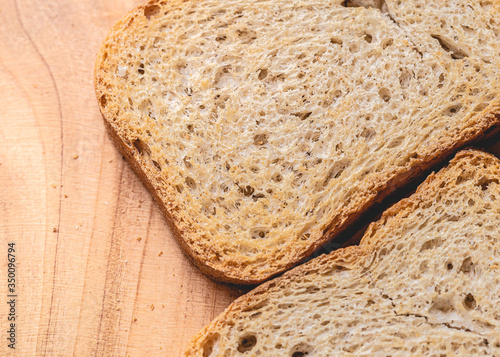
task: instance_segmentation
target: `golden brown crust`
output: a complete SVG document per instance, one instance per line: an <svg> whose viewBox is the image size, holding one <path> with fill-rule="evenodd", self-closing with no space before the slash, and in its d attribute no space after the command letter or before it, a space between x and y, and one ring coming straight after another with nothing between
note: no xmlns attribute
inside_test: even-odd
<svg viewBox="0 0 500 357"><path fill-rule="evenodd" d="M117 35L133 19L138 16L149 6L163 2L152 0L132 11L115 25L100 51L97 57L95 69L95 84L97 96L107 129L116 145L153 196L168 222L176 239L188 257L206 274L215 280L238 284L256 284L282 273L305 259L321 246L333 239L354 222L373 204L382 200L400 187L421 176L423 172L444 161L460 148L480 139L492 131L497 131L500 127L500 102L497 100L480 114L476 120L474 125L461 132L456 131L418 152L418 156L412 159L407 166L399 168L391 173L390 180L384 180L385 175L373 176L365 185L365 191L357 196L358 200L336 213L331 222L325 230L323 236L312 242L307 248L290 253L290 259L283 263L277 268L255 275L245 275L240 267L224 266L215 267L210 259L218 254L213 247L201 246L202 232L197 231L194 225L191 229L181 228L180 219L175 212L170 211L171 207L170 203L179 201L171 192L164 191L151 172L150 164L146 163L134 149L133 145L124 141L125 133L123 128L117 128L114 123L119 112L119 108L113 103L106 103L106 84L101 82L104 58ZM186 227L186 222L181 226Z"/></svg>

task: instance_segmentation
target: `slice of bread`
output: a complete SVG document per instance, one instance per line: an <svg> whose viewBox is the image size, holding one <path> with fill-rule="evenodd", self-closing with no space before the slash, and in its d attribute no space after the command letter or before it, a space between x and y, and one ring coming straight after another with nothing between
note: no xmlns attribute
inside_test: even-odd
<svg viewBox="0 0 500 357"><path fill-rule="evenodd" d="M342 231L374 203L464 145L499 126L500 103L500 7L498 1L445 0L369 1L264 1L237 0L157 1L138 7L115 25L98 54L95 71L95 83L99 105L114 141L156 199L184 250L203 271L216 279L236 283L258 283L292 267Z"/></svg>
<svg viewBox="0 0 500 357"><path fill-rule="evenodd" d="M381 219L370 226L359 246L348 247L317 258L259 287L235 301L229 308L194 338L186 352L186 356L293 356L500 356L500 161L492 155L473 150L460 151L446 168L428 177L413 195L399 202L384 213Z"/></svg>

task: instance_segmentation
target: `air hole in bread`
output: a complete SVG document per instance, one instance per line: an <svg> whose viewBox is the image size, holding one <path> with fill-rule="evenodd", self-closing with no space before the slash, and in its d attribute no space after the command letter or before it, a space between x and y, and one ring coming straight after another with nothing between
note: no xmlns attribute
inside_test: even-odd
<svg viewBox="0 0 500 357"><path fill-rule="evenodd" d="M472 257L468 257L464 259L460 267L459 271L466 274L473 273L474 273L474 264L471 258Z"/></svg>
<svg viewBox="0 0 500 357"><path fill-rule="evenodd" d="M412 76L413 77L411 73L407 71L405 71L400 75L399 80L400 84L402 88L408 88L411 81Z"/></svg>
<svg viewBox="0 0 500 357"><path fill-rule="evenodd" d="M214 83L216 86L221 87L229 85L232 81L232 77L231 73L232 67L231 65L226 65L219 68L215 76Z"/></svg>
<svg viewBox="0 0 500 357"><path fill-rule="evenodd" d="M362 131L361 136L368 142L374 137L376 133L373 129L369 128L366 128Z"/></svg>
<svg viewBox="0 0 500 357"><path fill-rule="evenodd" d="M487 103L482 103L474 107L474 112L480 112L487 108L489 104Z"/></svg>
<svg viewBox="0 0 500 357"><path fill-rule="evenodd" d="M379 274L377 278L378 281L380 281L384 279L387 275L387 274L388 273L384 272L380 274Z"/></svg>
<svg viewBox="0 0 500 357"><path fill-rule="evenodd" d="M454 310L454 308L452 300L446 297L440 297L438 296L432 303L431 308L430 306L430 311L437 311L445 313L448 313Z"/></svg>
<svg viewBox="0 0 500 357"><path fill-rule="evenodd" d="M262 80L266 78L268 74L268 70L266 69L259 69L258 72L259 72L258 77L259 80Z"/></svg>
<svg viewBox="0 0 500 357"><path fill-rule="evenodd" d="M380 0L344 0L341 4L342 6L347 7L356 7L375 8L380 8Z"/></svg>
<svg viewBox="0 0 500 357"><path fill-rule="evenodd" d="M190 160L190 157L184 157L183 160L183 162L187 169L192 169L193 166L192 165L189 160Z"/></svg>
<svg viewBox="0 0 500 357"><path fill-rule="evenodd" d="M473 295L469 293L470 294L467 294L463 301L463 305L467 310L471 310L476 308L477 304L475 299Z"/></svg>
<svg viewBox="0 0 500 357"><path fill-rule="evenodd" d="M202 347L203 353L203 357L211 357L213 353L217 354L217 348L220 336L218 335L220 334L213 334L206 338L204 342Z"/></svg>
<svg viewBox="0 0 500 357"><path fill-rule="evenodd" d="M431 35L431 37L437 40L439 44L443 49L444 51L449 53L453 59L462 59L468 56L465 51L459 48L458 45L454 44L453 41L443 36L434 34L435 35Z"/></svg>
<svg viewBox="0 0 500 357"><path fill-rule="evenodd" d="M133 144L139 154L142 155L150 156L151 155L151 151L149 147L146 143L139 139L135 139L137 140L134 140Z"/></svg>
<svg viewBox="0 0 500 357"><path fill-rule="evenodd" d="M267 135L268 134L259 134L254 136L254 140L253 141L254 145L260 146L264 145L268 142Z"/></svg>
<svg viewBox="0 0 500 357"><path fill-rule="evenodd" d="M153 45L159 47L160 47L165 43L165 39L161 37L155 37L154 42L153 40Z"/></svg>
<svg viewBox="0 0 500 357"><path fill-rule="evenodd" d="M365 34L365 36L363 37L366 42L371 43L372 43L373 37L373 36L369 34Z"/></svg>
<svg viewBox="0 0 500 357"><path fill-rule="evenodd" d="M386 88L382 88L379 90L379 94L383 101L385 102L389 102L391 98L390 91Z"/></svg>
<svg viewBox="0 0 500 357"><path fill-rule="evenodd" d="M446 265L446 269L451 271L452 269L453 271L453 263L451 262L447 262Z"/></svg>
<svg viewBox="0 0 500 357"><path fill-rule="evenodd" d="M343 44L343 40L340 38L336 37L332 37L330 40L330 43L333 44L337 45L341 45Z"/></svg>
<svg viewBox="0 0 500 357"><path fill-rule="evenodd" d="M226 94L222 96L218 94L215 97L215 102L216 106L222 109L225 109L226 105L226 102L229 100L230 96Z"/></svg>
<svg viewBox="0 0 500 357"><path fill-rule="evenodd" d="M150 113L150 108L152 108L152 104L151 100L147 99L142 101L138 108L144 115L149 115Z"/></svg>
<svg viewBox="0 0 500 357"><path fill-rule="evenodd" d="M266 238L270 230L268 228L262 227L258 227L254 228L250 231L250 235L252 239L262 239Z"/></svg>
<svg viewBox="0 0 500 357"><path fill-rule="evenodd" d="M442 88L444 84L444 78L445 80L444 74L441 73L439 77L439 81L437 86L438 88Z"/></svg>
<svg viewBox="0 0 500 357"><path fill-rule="evenodd" d="M281 174L280 173L276 173L272 176L272 180L276 182L281 182L283 178Z"/></svg>
<svg viewBox="0 0 500 357"><path fill-rule="evenodd" d="M238 29L235 31L238 37L241 39L243 44L248 44L252 43L256 38L257 40L257 34L255 31L245 28L241 29Z"/></svg>
<svg viewBox="0 0 500 357"><path fill-rule="evenodd" d="M438 247L440 247L443 243L442 239L436 238L427 241L423 244L420 250L420 252L422 252L426 250L432 250Z"/></svg>
<svg viewBox="0 0 500 357"><path fill-rule="evenodd" d="M444 114L447 116L451 116L449 117L456 115L460 110L462 106L459 104L455 104L445 109L445 110Z"/></svg>
<svg viewBox="0 0 500 357"><path fill-rule="evenodd" d="M257 193L257 194L252 195L252 199L255 203L258 199L263 198L265 197L265 195L261 193Z"/></svg>
<svg viewBox="0 0 500 357"><path fill-rule="evenodd" d="M306 288L306 292L309 294L313 294L318 292L319 290L320 292L320 288L316 286L310 286Z"/></svg>
<svg viewBox="0 0 500 357"><path fill-rule="evenodd" d="M242 312L247 312L261 309L269 304L269 300L267 299L265 299L253 305L251 305L243 309Z"/></svg>
<svg viewBox="0 0 500 357"><path fill-rule="evenodd" d="M305 119L309 118L309 116L313 113L309 111L307 112L300 112L292 113L292 115L297 117L301 119L301 120L305 120Z"/></svg>
<svg viewBox="0 0 500 357"><path fill-rule="evenodd" d="M251 334L244 335L246 336L241 337L237 347L238 352L243 353L250 351L253 349L257 342L257 338L255 335Z"/></svg>
<svg viewBox="0 0 500 357"><path fill-rule="evenodd" d="M392 140L388 146L388 148L394 148L400 146L403 142L404 138L403 136L399 136Z"/></svg>
<svg viewBox="0 0 500 357"><path fill-rule="evenodd" d="M153 160L152 160L153 165L155 166L158 171L161 171L161 166L157 161Z"/></svg>
<svg viewBox="0 0 500 357"><path fill-rule="evenodd" d="M351 162L348 160L344 159L344 160L339 161L332 165L332 166L328 172L326 177L324 181L323 182L323 186L329 185L328 184L331 179L335 179L341 176L345 169L350 166Z"/></svg>
<svg viewBox="0 0 500 357"><path fill-rule="evenodd" d="M477 186L480 186L482 191L483 191L487 190L490 184L494 183L499 184L499 180L495 178L491 179L490 179L483 177L480 179L479 180Z"/></svg>
<svg viewBox="0 0 500 357"><path fill-rule="evenodd" d="M487 11L491 10L492 6L493 6L491 1L480 1L480 5L483 9Z"/></svg>
<svg viewBox="0 0 500 357"><path fill-rule="evenodd" d="M149 21L150 19L150 18L155 16L159 14L160 10L160 6L156 5L149 5L144 8L144 15Z"/></svg>
<svg viewBox="0 0 500 357"><path fill-rule="evenodd" d="M192 190L196 189L196 183L194 179L190 177L186 177L185 180L186 185Z"/></svg>
<svg viewBox="0 0 500 357"><path fill-rule="evenodd" d="M107 99L106 95L102 95L99 100L100 104L102 108L105 108L107 104Z"/></svg>
<svg viewBox="0 0 500 357"><path fill-rule="evenodd" d="M239 191L245 195L246 196L250 196L254 193L255 189L252 186L248 185L247 186L239 187Z"/></svg>
<svg viewBox="0 0 500 357"><path fill-rule="evenodd" d="M429 269L428 265L428 261L424 261L420 264L419 269L422 273L423 273L427 272Z"/></svg>
<svg viewBox="0 0 500 357"><path fill-rule="evenodd" d="M390 39L384 39L381 44L383 49L385 49L393 45L394 41L392 38L388 38Z"/></svg>

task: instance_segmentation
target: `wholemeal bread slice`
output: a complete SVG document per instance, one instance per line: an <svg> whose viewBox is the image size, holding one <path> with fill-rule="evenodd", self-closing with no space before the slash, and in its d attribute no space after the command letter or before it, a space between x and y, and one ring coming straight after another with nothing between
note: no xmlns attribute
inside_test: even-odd
<svg viewBox="0 0 500 357"><path fill-rule="evenodd" d="M375 202L470 141L498 127L500 80L500 7L498 1L441 0L375 1L265 1L235 0L157 1L138 7L115 25L98 54L95 71L95 82L98 101L112 139L153 194L187 255L206 273L216 279L236 283L258 283L292 267L334 237Z"/></svg>
<svg viewBox="0 0 500 357"><path fill-rule="evenodd" d="M384 213L381 219L370 226L359 246L351 246L314 259L276 279L262 285L234 302L230 307L194 338L186 352L188 356L327 356L500 356L500 161L492 155L472 150L460 151L446 168L428 177L413 195L399 202Z"/></svg>

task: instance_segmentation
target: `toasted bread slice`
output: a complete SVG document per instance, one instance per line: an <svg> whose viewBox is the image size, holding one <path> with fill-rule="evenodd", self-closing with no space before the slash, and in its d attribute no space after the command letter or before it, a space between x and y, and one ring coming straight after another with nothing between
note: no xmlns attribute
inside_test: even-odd
<svg viewBox="0 0 500 357"><path fill-rule="evenodd" d="M499 6L497 1L316 1L296 2L280 1L218 0L179 1L152 1L134 10L114 26L98 54L95 71L96 93L107 127L116 144L157 200L183 249L201 269L215 279L236 283L257 284L295 265L338 234L377 201L467 143L498 127L500 81Z"/></svg>
<svg viewBox="0 0 500 357"><path fill-rule="evenodd" d="M194 338L186 352L187 356L365 356L500 356L500 161L492 155L472 150L460 151L446 168L428 178L412 196L399 202L384 213L381 219L370 226L360 245L338 250L314 259L276 279L264 284L235 301L229 308Z"/></svg>

